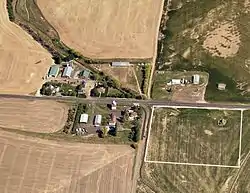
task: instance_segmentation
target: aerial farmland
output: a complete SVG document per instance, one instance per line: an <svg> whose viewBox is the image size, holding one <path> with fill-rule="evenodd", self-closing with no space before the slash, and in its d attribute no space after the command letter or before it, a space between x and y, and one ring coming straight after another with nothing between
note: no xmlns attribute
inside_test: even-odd
<svg viewBox="0 0 250 193"><path fill-rule="evenodd" d="M29 94L34 92L41 86L42 82L42 78L48 69L52 62L52 59L50 54L30 36L19 27L9 21L6 6L6 1L1 0L0 5L0 67L0 93L17 94Z"/></svg>
<svg viewBox="0 0 250 193"><path fill-rule="evenodd" d="M107 58L152 58L155 52L159 22L163 5L163 0L129 0L127 1L119 0L85 1L80 2L77 0L70 1L60 0L51 1L47 0L37 0L38 6L41 10L45 18L58 32L62 41L69 46L82 53L86 57L102 59Z"/></svg>
<svg viewBox="0 0 250 193"><path fill-rule="evenodd" d="M49 141L11 133L0 130L0 145L1 158L0 179L0 190L11 193L22 192L30 192L34 193L43 192L66 192L87 193L91 192L110 193L129 193L131 186L131 181L133 161L133 150L126 146L86 144L73 143Z"/></svg>

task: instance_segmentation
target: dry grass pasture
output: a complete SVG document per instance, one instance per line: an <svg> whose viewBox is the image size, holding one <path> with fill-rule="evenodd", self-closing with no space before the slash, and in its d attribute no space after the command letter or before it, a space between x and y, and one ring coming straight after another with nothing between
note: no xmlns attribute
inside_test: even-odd
<svg viewBox="0 0 250 193"><path fill-rule="evenodd" d="M224 159L229 164L233 164L237 161L238 153L237 145L239 137L238 132L234 127L238 127L238 116L237 112L227 111L219 111L201 112L182 112L175 109L157 109L154 119L153 127L156 131L151 135L158 134L158 139L150 140L154 145L154 150L158 148L161 151L154 151L151 145L151 155L158 159L163 159L165 161L174 157L176 161L185 161L185 150L186 156L190 161L199 160L204 162L209 160L210 162L217 159L217 162ZM249 141L250 135L250 111L248 110L243 112L243 125L241 145L241 163L239 169L233 168L211 167L199 166L177 165L166 164L144 163L142 171L142 179L139 180L137 191L139 193L151 193L155 192L160 193L223 193L248 193L250 186L249 178L250 174L249 166L250 164L250 145ZM217 122L216 117L221 117L221 115L228 120L225 126L217 128L213 125L208 125L209 122ZM170 112L172 113L171 118L172 122L168 125L164 124ZM200 133L193 131L190 132L191 125L200 131ZM179 123L176 125L176 117L183 116L184 120L179 119ZM187 144L193 144L192 148L188 147ZM190 133L186 137L185 133ZM216 142L218 146L213 146ZM204 149L206 154L202 153ZM192 154L195 150L196 154ZM197 125L194 125L194 120ZM199 148L200 152L196 151ZM205 114L206 119L203 118Z"/></svg>
<svg viewBox="0 0 250 193"><path fill-rule="evenodd" d="M83 0L85 1L73 0L70 1L66 0L38 0L37 2L39 7L47 20L53 25L58 32L62 41L70 47L75 49L80 52L85 56L93 58L103 59L110 58L152 58L155 51L155 41L157 40L158 22L161 17L161 10L163 6L163 0L105 0L97 1Z"/></svg>
<svg viewBox="0 0 250 193"><path fill-rule="evenodd" d="M205 164L228 165L236 166L238 162L240 137L239 138L241 111L195 109L181 109L159 108L155 108L149 142L147 159L153 161L162 161L186 163ZM218 126L218 121L223 119L227 122L222 126Z"/></svg>
<svg viewBox="0 0 250 193"><path fill-rule="evenodd" d="M9 21L7 12L6 7L6 1L1 0L0 5L0 67L0 93L17 94L27 94L31 93L35 91L41 86L42 82L42 77L44 76L52 62L51 55L26 33L19 27Z"/></svg>
<svg viewBox="0 0 250 193"><path fill-rule="evenodd" d="M108 64L102 64L98 65L94 65L95 68L102 72L103 72L108 75L119 81L123 87L129 88L137 92L140 92L140 86L137 79L136 73L133 66L129 67L113 67Z"/></svg>
<svg viewBox="0 0 250 193"><path fill-rule="evenodd" d="M29 192L36 193L44 192L51 193L67 193L71 192L78 193L126 193L130 192L134 152L129 146L87 144L59 142L50 141L18 135L0 130L0 188L1 192L16 193L18 192L23 193Z"/></svg>
<svg viewBox="0 0 250 193"><path fill-rule="evenodd" d="M68 113L68 107L66 104L60 103L54 101L36 100L17 99L13 99L1 98L0 103L0 127L28 131L43 133L49 133L57 131L63 128L66 122Z"/></svg>

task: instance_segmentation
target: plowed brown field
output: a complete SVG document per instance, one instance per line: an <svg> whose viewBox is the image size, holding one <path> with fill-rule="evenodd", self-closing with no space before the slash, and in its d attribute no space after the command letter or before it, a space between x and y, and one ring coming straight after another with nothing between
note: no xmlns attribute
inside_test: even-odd
<svg viewBox="0 0 250 193"><path fill-rule="evenodd" d="M22 136L6 132L0 130L0 188L1 192L16 193L39 193L43 192L52 193L106 193L129 193L131 189L131 180L133 160L133 150L127 146L109 145L85 144L60 142L60 143L40 139L40 140Z"/></svg>
<svg viewBox="0 0 250 193"><path fill-rule="evenodd" d="M19 27L9 21L7 12L6 7L6 0L0 0L0 86L0 93L17 94L28 94L33 92L37 90L40 86L42 82L42 78L45 74L52 62L51 55L26 33Z"/></svg>
<svg viewBox="0 0 250 193"><path fill-rule="evenodd" d="M30 131L43 133L47 133L54 132L58 130L62 129L66 122L67 118L68 110L68 106L62 103L54 102L56 101L34 100L12 99L0 98L0 127Z"/></svg>
<svg viewBox="0 0 250 193"><path fill-rule="evenodd" d="M157 39L159 21L161 17L161 10L163 7L163 0L102 0L96 1L86 0L82 1L76 0L38 0L37 2L39 7L47 20L55 27L64 43L82 53L84 56L101 59L106 58L152 58L154 53Z"/></svg>

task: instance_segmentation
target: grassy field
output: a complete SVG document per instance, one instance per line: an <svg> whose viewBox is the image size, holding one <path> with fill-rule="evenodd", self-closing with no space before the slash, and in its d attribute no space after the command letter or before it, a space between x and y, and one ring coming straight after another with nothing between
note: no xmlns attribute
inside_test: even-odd
<svg viewBox="0 0 250 193"><path fill-rule="evenodd" d="M185 139L190 138L194 135L198 135L188 144L193 145L191 150L186 153L189 155L189 161L197 161L201 160L206 161L223 161L227 164L236 164L238 154L239 130L234 128L239 126L239 115L238 111L218 111L198 110L204 112L199 112L195 110L186 109L186 110L181 109L182 113L178 114L179 120L183 120L181 124L175 124L171 130L171 125L177 122L174 117L177 115L176 110L167 109L158 111L159 109L156 112L154 120L160 122L154 125L153 128L158 131L158 138L154 138L152 135L157 133L151 131L151 142L157 144L160 140L164 141L158 151L151 151L150 157L154 156L165 161L173 158L177 161L186 161L180 153L185 151ZM250 172L249 168L250 162L250 145L249 141L250 137L250 111L244 111L243 116L243 129L242 138L241 161L240 169L214 167L196 166L174 165L166 164L144 163L142 170L142 178L139 180L137 193L151 193L155 192L162 193L212 193L248 193L250 185L249 180ZM185 122L186 127L182 127L182 131L189 132L191 127L187 123L196 123L194 124L204 126L196 129L203 132L195 132L191 133L186 137L178 131ZM167 129L161 135L162 127L162 122L169 111L175 114L171 116L172 121L167 125ZM217 121L213 118L222 116L228 120L227 124L224 126L225 130L219 131L221 128L216 127ZM198 151L196 155L193 154L201 145L207 143L206 154L202 154ZM210 130L214 135L209 135L205 134L204 130ZM166 137L166 132L174 133ZM220 147L224 147L224 150L219 153ZM169 149L163 149L164 146ZM212 125L208 125L209 121ZM218 140L220 136L220 143ZM169 156L163 156L164 154ZM206 133L211 133L206 131ZM175 145L182 144L178 146ZM171 152L171 150L176 150Z"/></svg>
<svg viewBox="0 0 250 193"><path fill-rule="evenodd" d="M181 162L186 163L207 164L230 165L237 165L239 146L240 138L239 140L240 120L241 115L240 111L222 111L216 110L194 109L178 109L156 108L154 113L148 149L147 160L156 161ZM224 126L219 126L217 122L223 119L227 121Z"/></svg>
<svg viewBox="0 0 250 193"><path fill-rule="evenodd" d="M249 89L249 60L250 50L249 52L250 38L249 22L250 16L248 13L249 5L243 1L205 0L195 1L177 0L168 8L172 10L168 12L169 19L162 23L161 30L164 37L159 43L157 67L160 70L182 71L187 70L204 71L208 72L210 77L205 96L206 100L219 101L250 101L248 89ZM227 84L225 92L217 90L217 84L222 82Z"/></svg>

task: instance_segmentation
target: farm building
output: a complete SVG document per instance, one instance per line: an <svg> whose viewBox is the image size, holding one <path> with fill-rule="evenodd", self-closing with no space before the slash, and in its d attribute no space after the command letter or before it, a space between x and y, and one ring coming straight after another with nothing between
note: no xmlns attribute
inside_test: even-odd
<svg viewBox="0 0 250 193"><path fill-rule="evenodd" d="M53 65L52 67L51 65L48 75L48 77L57 77L57 76L59 72L59 66L57 65Z"/></svg>
<svg viewBox="0 0 250 193"><path fill-rule="evenodd" d="M192 76L192 80L193 84L199 84L200 82L200 76L196 74Z"/></svg>
<svg viewBox="0 0 250 193"><path fill-rule="evenodd" d="M169 85L177 85L182 84L182 83L181 79L172 79L166 84Z"/></svg>
<svg viewBox="0 0 250 193"><path fill-rule="evenodd" d="M85 78L89 78L90 75L90 71L89 70L86 70L82 71L82 72L81 76Z"/></svg>
<svg viewBox="0 0 250 193"><path fill-rule="evenodd" d="M117 104L118 103L114 100L113 102L112 100L111 109L112 110L116 110Z"/></svg>
<svg viewBox="0 0 250 193"><path fill-rule="evenodd" d="M225 90L226 86L227 85L223 83L219 83L218 85L218 89L221 90Z"/></svg>
<svg viewBox="0 0 250 193"><path fill-rule="evenodd" d="M112 67L128 67L132 65L128 62L112 62L111 66L112 64Z"/></svg>
<svg viewBox="0 0 250 193"><path fill-rule="evenodd" d="M102 115L97 115L95 116L94 125L96 126L100 126L101 124L102 119Z"/></svg>
<svg viewBox="0 0 250 193"><path fill-rule="evenodd" d="M87 123L88 121L88 114L84 113L86 114L81 114L80 121L80 123Z"/></svg>
<svg viewBox="0 0 250 193"><path fill-rule="evenodd" d="M65 66L62 77L65 77L70 78L73 70L73 67L71 66L67 66L66 68Z"/></svg>

